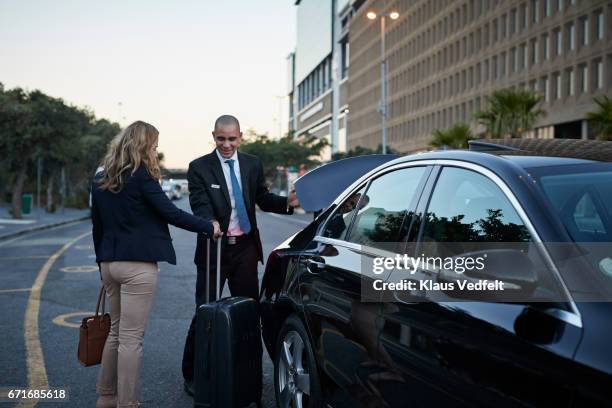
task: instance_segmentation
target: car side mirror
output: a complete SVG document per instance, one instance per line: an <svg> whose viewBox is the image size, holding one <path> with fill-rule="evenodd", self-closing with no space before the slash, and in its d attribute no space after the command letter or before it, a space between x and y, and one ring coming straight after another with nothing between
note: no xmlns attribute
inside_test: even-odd
<svg viewBox="0 0 612 408"><path fill-rule="evenodd" d="M447 295L464 299L475 299L497 301L524 301L533 293L537 285L537 276L533 262L525 252L515 249L494 249L462 254L455 258L484 258L484 266L481 270L475 269L467 270L461 274L455 271L443 269L438 272L438 282L453 283L454 290L444 291ZM474 283L485 280L489 282L499 281L503 282L503 291L494 291L458 290L458 281L466 281Z"/></svg>

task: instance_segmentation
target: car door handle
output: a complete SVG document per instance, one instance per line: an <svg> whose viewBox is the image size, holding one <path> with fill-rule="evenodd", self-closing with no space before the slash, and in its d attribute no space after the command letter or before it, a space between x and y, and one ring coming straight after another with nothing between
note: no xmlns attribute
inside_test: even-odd
<svg viewBox="0 0 612 408"><path fill-rule="evenodd" d="M308 269L312 272L319 272L324 270L326 265L324 261L322 260L315 260L311 258L306 261L306 262Z"/></svg>

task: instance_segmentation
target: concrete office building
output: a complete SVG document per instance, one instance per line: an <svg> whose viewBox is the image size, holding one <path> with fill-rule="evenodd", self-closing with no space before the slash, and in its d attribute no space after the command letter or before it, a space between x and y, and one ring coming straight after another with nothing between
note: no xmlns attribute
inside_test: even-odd
<svg viewBox="0 0 612 408"><path fill-rule="evenodd" d="M357 7L349 0L297 0L295 4L297 9L297 37L295 50L287 58L288 71L289 119L289 128L297 138L308 134L327 139L330 143L330 147L322 156L322 160L330 160L332 152L342 152L346 150L347 120L349 112L347 102L347 77L349 56L348 45L348 24Z"/></svg>
<svg viewBox="0 0 612 408"><path fill-rule="evenodd" d="M587 138L592 136L584 119L586 112L595 109L592 97L602 94L612 94L612 1L584 0L388 0L368 0L357 10L350 23L350 66L347 87L350 112L348 123L348 149L358 145L374 148L381 142L381 117L377 110L380 97L380 26L378 20L369 20L366 16L367 11L382 12L398 11L399 19L387 20L386 37L387 74L388 145L402 152L411 152L427 149L433 128L446 128L458 121L470 122L476 131L478 127L471 118L474 111L486 108L486 98L493 90L509 87L523 87L536 90L544 96L543 107L548 113L528 136L544 138Z"/></svg>

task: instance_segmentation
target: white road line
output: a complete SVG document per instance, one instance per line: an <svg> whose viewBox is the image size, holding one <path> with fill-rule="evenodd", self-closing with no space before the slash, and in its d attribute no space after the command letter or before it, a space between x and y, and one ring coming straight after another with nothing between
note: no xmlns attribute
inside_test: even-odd
<svg viewBox="0 0 612 408"><path fill-rule="evenodd" d="M46 259L50 256L46 255L40 255L38 256L32 256L12 257L0 257L0 261L10 261L15 260L34 259Z"/></svg>
<svg viewBox="0 0 612 408"><path fill-rule="evenodd" d="M50 227L45 229L28 232L11 239L0 241L0 247L7 246L7 245L16 241L31 237L32 235L36 235L63 228L73 226L80 223L88 221L89 220L83 220L71 222L53 227Z"/></svg>
<svg viewBox="0 0 612 408"><path fill-rule="evenodd" d="M5 293L22 292L31 291L31 288L21 288L17 289L0 289L0 295L1 293Z"/></svg>

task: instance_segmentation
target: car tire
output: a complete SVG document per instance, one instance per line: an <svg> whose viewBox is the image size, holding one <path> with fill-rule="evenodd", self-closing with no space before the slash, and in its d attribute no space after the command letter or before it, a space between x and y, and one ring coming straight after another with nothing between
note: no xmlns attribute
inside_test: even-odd
<svg viewBox="0 0 612 408"><path fill-rule="evenodd" d="M275 349L274 364L274 385L277 408L296 408L300 407L319 408L323 407L321 387L314 352L304 325L297 316L291 315L285 322L279 333Z"/></svg>

